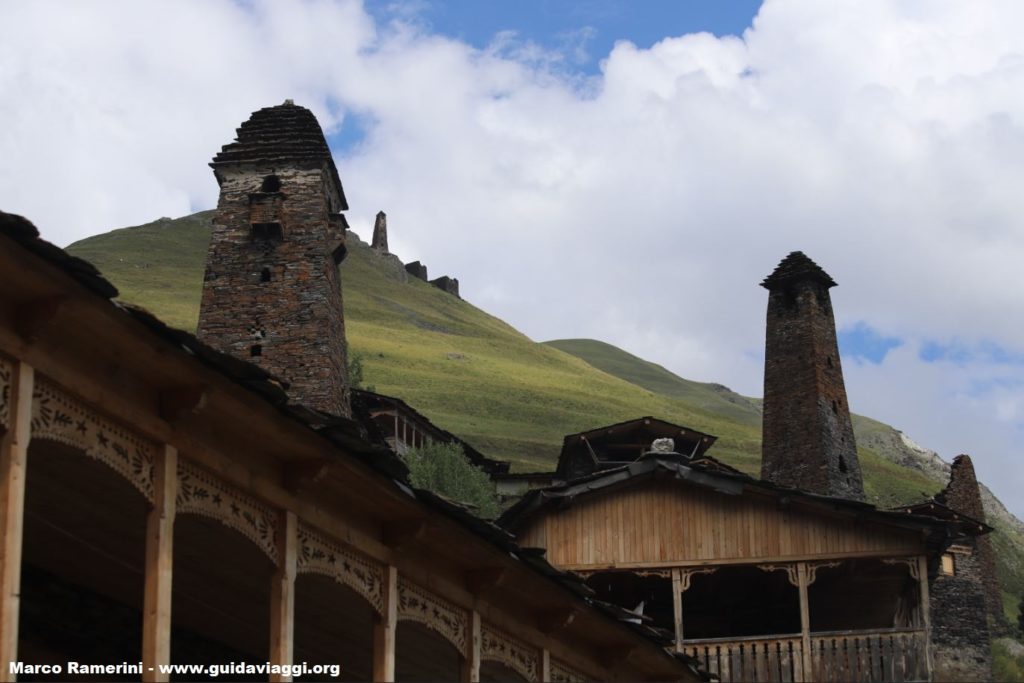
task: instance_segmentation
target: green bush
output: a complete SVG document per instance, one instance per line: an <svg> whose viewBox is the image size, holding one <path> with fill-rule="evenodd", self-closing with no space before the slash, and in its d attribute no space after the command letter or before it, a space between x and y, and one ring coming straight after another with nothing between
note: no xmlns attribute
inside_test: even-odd
<svg viewBox="0 0 1024 683"><path fill-rule="evenodd" d="M993 659L993 677L995 681L1006 682L1024 682L1024 655L1014 656L1013 650L1019 651L1020 646L1009 639L999 639L994 642L992 647Z"/></svg>
<svg viewBox="0 0 1024 683"><path fill-rule="evenodd" d="M409 451L403 456L410 470L410 480L415 487L429 490L442 496L472 507L479 516L488 519L494 519L500 512L495 487L487 474L470 462L458 444L436 442Z"/></svg>

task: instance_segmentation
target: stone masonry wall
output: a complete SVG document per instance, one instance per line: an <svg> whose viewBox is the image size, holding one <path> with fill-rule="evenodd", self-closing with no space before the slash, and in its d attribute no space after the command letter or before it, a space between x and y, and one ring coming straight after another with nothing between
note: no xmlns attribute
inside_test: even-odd
<svg viewBox="0 0 1024 683"><path fill-rule="evenodd" d="M336 260L343 252L345 225L329 190L329 175L321 163L250 165L218 169L221 191L205 273L198 337L215 348L260 365L289 384L289 396L294 401L335 415L350 415L346 346L341 285ZM252 202L264 199L261 190L268 175L280 180L276 213L268 215L264 206L254 211ZM274 216L281 227L280 237L256 234L252 222L273 223Z"/></svg>
<svg viewBox="0 0 1024 683"><path fill-rule="evenodd" d="M762 478L776 483L817 493L859 500L864 500L863 485L839 355L829 289L834 283L818 266L797 251L788 257L764 284L769 290L766 337L764 397Z"/></svg>
<svg viewBox="0 0 1024 683"><path fill-rule="evenodd" d="M937 681L992 681L992 664L985 596L980 580L982 572L977 554L956 553L955 558L955 576L938 575L931 581L930 594L934 674L933 679Z"/></svg>

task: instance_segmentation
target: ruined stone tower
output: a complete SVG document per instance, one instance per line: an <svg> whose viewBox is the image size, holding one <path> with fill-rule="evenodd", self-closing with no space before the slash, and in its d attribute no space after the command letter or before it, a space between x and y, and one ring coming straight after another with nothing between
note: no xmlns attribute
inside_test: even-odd
<svg viewBox="0 0 1024 683"><path fill-rule="evenodd" d="M769 291L766 338L762 454L762 478L776 483L826 495L863 501L864 492L839 355L829 289L836 285L830 276L802 252L792 252L761 284Z"/></svg>
<svg viewBox="0 0 1024 683"><path fill-rule="evenodd" d="M956 457L952 463L949 483L943 491L936 496L936 500L955 511L984 523L986 519L979 486L970 456L963 454ZM978 565L979 577L985 596L988 614L999 624L1005 621L1002 602L1000 585L997 573L994 552L989 534L985 534L972 540L974 548L973 554Z"/></svg>
<svg viewBox="0 0 1024 683"><path fill-rule="evenodd" d="M388 243L386 214L381 210L376 216L372 239L371 247L374 249L384 253L389 253Z"/></svg>
<svg viewBox="0 0 1024 683"><path fill-rule="evenodd" d="M992 680L992 657L990 645L990 615L997 625L1004 623L999 586L990 537L986 534L962 539L948 548L946 558L938 565L930 568L931 617L935 680ZM981 522L986 521L979 490L970 456L960 455L953 461L949 485L934 499L955 511Z"/></svg>
<svg viewBox="0 0 1024 683"><path fill-rule="evenodd" d="M205 273L198 336L210 346L260 365L289 384L290 400L335 415L350 416L346 344L338 265L345 255L346 221L340 213L348 208L339 176L322 131L312 112L287 100L283 105L258 110L237 131L236 141L224 146L210 163L221 189Z"/></svg>

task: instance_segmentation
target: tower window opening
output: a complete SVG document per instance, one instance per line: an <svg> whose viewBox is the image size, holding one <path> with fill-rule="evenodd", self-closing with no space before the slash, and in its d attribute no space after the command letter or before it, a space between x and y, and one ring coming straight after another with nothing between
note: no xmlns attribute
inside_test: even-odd
<svg viewBox="0 0 1024 683"><path fill-rule="evenodd" d="M839 469L841 473L847 473L848 469L844 458L841 455L839 458Z"/></svg>
<svg viewBox="0 0 1024 683"><path fill-rule="evenodd" d="M831 407L834 414L838 414L838 405L837 403L834 399L831 403Z"/></svg>
<svg viewBox="0 0 1024 683"><path fill-rule="evenodd" d="M826 357L827 367L832 368L834 367L834 365L832 357L830 355Z"/></svg>
<svg viewBox="0 0 1024 683"><path fill-rule="evenodd" d="M281 241L283 238L283 231L280 223L273 222L269 223L253 223L251 227L251 234L254 239L260 241Z"/></svg>
<svg viewBox="0 0 1024 683"><path fill-rule="evenodd" d="M271 278L271 273L269 268L263 268L261 272L260 278L260 282L267 283L265 282L270 282Z"/></svg>
<svg viewBox="0 0 1024 683"><path fill-rule="evenodd" d="M261 187L261 192L268 193L275 193L280 191L281 187L281 182L279 177L275 175L268 175L263 179Z"/></svg>
<svg viewBox="0 0 1024 683"><path fill-rule="evenodd" d="M257 344L250 347L250 357L260 357L262 354L262 345Z"/></svg>

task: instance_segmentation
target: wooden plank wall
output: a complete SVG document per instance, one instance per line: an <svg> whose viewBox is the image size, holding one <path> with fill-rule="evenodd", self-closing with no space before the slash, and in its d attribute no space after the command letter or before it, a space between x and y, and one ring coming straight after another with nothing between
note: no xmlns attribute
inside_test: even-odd
<svg viewBox="0 0 1024 683"><path fill-rule="evenodd" d="M547 558L557 566L572 567L644 566L682 562L764 560L877 553L891 555L920 553L921 539L915 532L815 514L808 511L780 510L773 500L750 496L729 496L671 480L643 484L581 501L563 511L544 513L528 523L518 536L521 545L547 548Z"/></svg>

